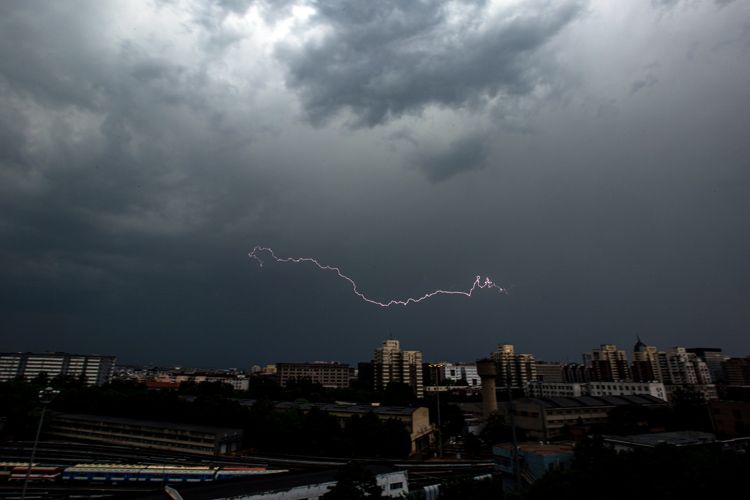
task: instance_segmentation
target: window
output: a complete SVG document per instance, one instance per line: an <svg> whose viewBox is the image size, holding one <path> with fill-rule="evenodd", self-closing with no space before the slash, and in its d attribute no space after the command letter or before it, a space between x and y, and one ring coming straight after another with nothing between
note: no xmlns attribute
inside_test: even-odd
<svg viewBox="0 0 750 500"><path fill-rule="evenodd" d="M404 488L403 487L403 482L395 482L390 484L390 490L395 490Z"/></svg>

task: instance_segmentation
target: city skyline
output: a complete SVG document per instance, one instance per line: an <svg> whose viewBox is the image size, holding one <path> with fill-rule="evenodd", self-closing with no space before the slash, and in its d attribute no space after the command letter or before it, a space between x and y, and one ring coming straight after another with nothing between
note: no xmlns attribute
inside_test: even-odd
<svg viewBox="0 0 750 500"><path fill-rule="evenodd" d="M226 363L212 364L198 363L194 364L177 362L161 362L157 360L146 361L123 358L114 352L103 353L93 352L75 352L63 349L57 350L21 350L8 352L20 354L33 353L38 355L47 354L56 354L82 356L101 356L117 358L117 366L146 366L195 370L210 369L223 370L234 369L247 372L248 367L289 363L296 364L343 364L356 367L357 363L374 361L372 350L390 341L394 341L400 344L400 340L392 338L381 338L379 343L373 344L370 349L359 357L348 359L328 357L311 358L304 355L289 354L271 359L247 359L237 364ZM638 335L632 345L623 346L618 344L600 343L588 347L582 346L576 357L566 358L559 356L541 357L514 344L500 342L488 347L486 351L464 358L424 355L429 349L424 346L407 344L406 347L423 354L423 363L474 363L480 360L492 358L497 354L494 348L510 347L512 352L514 348L518 353L525 352L522 356L529 356L538 363L556 363L585 364L585 356L590 356L591 352L607 346L612 346L624 352L628 362L639 361L638 344L644 345ZM667 346L647 346L657 348L653 353L670 352L677 348L685 348L689 351L710 351L717 350L722 358L742 358L750 356L750 352L731 353L717 345L692 345L678 344Z"/></svg>
<svg viewBox="0 0 750 500"><path fill-rule="evenodd" d="M639 334L650 346L720 346L731 357L750 353L750 141L750 67L748 63L750 4L739 2L560 0L373 2L366 0L181 0L177 1L2 2L0 11L0 351L112 352L127 362L240 367L249 361L332 359L357 362L390 335L430 359L472 360L503 342L548 360L579 360L580 353L606 342L629 348ZM271 248L282 257L310 256L322 265L337 267L374 301L421 296L434 290L467 291L477 275L501 289L476 289L472 296L440 295L406 307L379 307L352 294L352 287L335 274L267 259L262 269L250 256L256 246Z"/></svg>

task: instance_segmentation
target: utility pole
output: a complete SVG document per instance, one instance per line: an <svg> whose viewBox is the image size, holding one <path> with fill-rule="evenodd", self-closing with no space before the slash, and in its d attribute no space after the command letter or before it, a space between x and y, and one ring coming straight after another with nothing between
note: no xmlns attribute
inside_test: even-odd
<svg viewBox="0 0 750 500"><path fill-rule="evenodd" d="M438 425L437 429L438 433L438 456L442 457L443 453L442 446L441 414L439 394L440 393L439 388L437 384L439 376L439 370L446 365L438 363L436 364L429 364L428 366L431 368L435 368L435 377L433 385L435 388L437 408L437 419Z"/></svg>
<svg viewBox="0 0 750 500"><path fill-rule="evenodd" d="M508 401L508 410L511 428L512 448L512 461L514 481L514 486L516 491L520 491L520 471L518 461L518 445L514 413L512 391L510 379L509 376L506 381L506 385Z"/></svg>
<svg viewBox="0 0 750 500"><path fill-rule="evenodd" d="M518 445L514 411L512 388L513 372L513 361L509 360L505 367L504 374L508 403L508 416L511 429L512 449L512 461L514 488L516 491L520 491L520 472L518 456Z"/></svg>
<svg viewBox="0 0 750 500"><path fill-rule="evenodd" d="M41 413L32 448L31 456L24 480L21 496L21 500L24 500L26 495L28 484L35 457L37 447L43 423L46 407L54 398L60 392L50 387L44 389L39 391L38 396L41 407Z"/></svg>

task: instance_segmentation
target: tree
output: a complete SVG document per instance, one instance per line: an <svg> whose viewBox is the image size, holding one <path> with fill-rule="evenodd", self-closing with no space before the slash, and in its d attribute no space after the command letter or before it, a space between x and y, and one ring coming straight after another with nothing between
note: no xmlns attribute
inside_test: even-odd
<svg viewBox="0 0 750 500"><path fill-rule="evenodd" d="M381 442L380 452L383 456L395 458L403 458L408 457L411 451L411 438L409 433L402 422L396 419L387 419L383 425L383 438Z"/></svg>
<svg viewBox="0 0 750 500"><path fill-rule="evenodd" d="M677 388L672 397L673 411L673 416L672 427L676 430L691 430L712 432L712 424L707 403L701 394L689 386L685 385Z"/></svg>
<svg viewBox="0 0 750 500"><path fill-rule="evenodd" d="M651 448L639 448L632 451L616 452L608 447L600 438L582 440L576 447L574 463L569 470L551 472L532 484L526 495L529 500L538 499L580 500L608 498L614 500L628 500L639 497L656 498L729 498L747 489L747 472L750 468L750 458L747 454L724 449L717 445L675 446L664 444Z"/></svg>
<svg viewBox="0 0 750 500"><path fill-rule="evenodd" d="M480 436L486 445L492 446L498 443L505 442L510 442L512 439L512 428L508 425L507 425L503 416L496 413L490 415L484 428L481 432ZM525 440L525 434L522 429L516 428L516 434L517 440L521 441Z"/></svg>
<svg viewBox="0 0 750 500"><path fill-rule="evenodd" d="M416 402L416 396L413 387L405 383L390 381L387 385L383 394L383 402L385 405L404 406L410 406Z"/></svg>
<svg viewBox="0 0 750 500"><path fill-rule="evenodd" d="M306 452L321 455L337 455L341 453L343 436L343 431L336 418L316 407L312 407L303 417L303 427L302 432L305 437L304 442L307 448Z"/></svg>
<svg viewBox="0 0 750 500"><path fill-rule="evenodd" d="M336 500L383 499L382 490L377 484L375 475L371 472L361 463L355 461L351 461L342 467L336 477L337 483L325 494L321 498L328 500Z"/></svg>

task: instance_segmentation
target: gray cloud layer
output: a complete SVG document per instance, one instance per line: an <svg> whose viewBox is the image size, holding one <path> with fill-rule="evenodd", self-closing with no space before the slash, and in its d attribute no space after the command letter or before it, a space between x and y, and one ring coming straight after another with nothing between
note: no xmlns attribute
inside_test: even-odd
<svg viewBox="0 0 750 500"><path fill-rule="evenodd" d="M439 1L405 2L371 2L363 1L320 2L316 20L326 31L321 40L302 47L280 46L278 55L289 67L288 85L300 91L307 114L313 122L319 123L345 109L356 115L358 124L374 126L409 113L420 113L427 105L480 108L498 96L502 99L531 93L539 85L550 80L534 59L537 50L581 13L581 2L527 2L494 14L485 1L448 3Z"/></svg>
<svg viewBox="0 0 750 500"><path fill-rule="evenodd" d="M750 211L749 119L748 7L742 2L617 5L607 2L213 2L3 2L0 12L0 349L52 349L110 352L132 360L224 365L301 358L365 359L388 330L431 357L477 357L504 340L544 357L576 358L578 351L604 341L628 343L636 333L659 345L713 342L745 355L750 312L747 215ZM303 267L269 266L260 272L245 255L260 242L286 255L313 255L342 266L374 297L405 296L438 287L466 287L478 272L515 287L510 296L481 295L471 301L441 300L405 310L375 310L352 299L345 286Z"/></svg>

